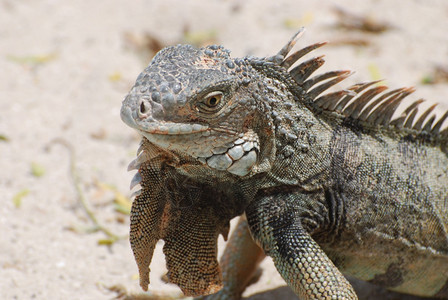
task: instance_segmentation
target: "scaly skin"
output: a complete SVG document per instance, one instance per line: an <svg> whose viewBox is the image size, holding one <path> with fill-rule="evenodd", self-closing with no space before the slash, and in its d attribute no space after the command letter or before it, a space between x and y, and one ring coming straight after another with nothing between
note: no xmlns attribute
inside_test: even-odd
<svg viewBox="0 0 448 300"><path fill-rule="evenodd" d="M414 122L419 100L407 108L401 116L392 121L392 115L399 103L414 90L405 88L387 92L384 87L366 83L321 96L323 91L350 75L347 71L329 72L309 79L310 75L323 64L322 58L315 58L290 68L303 55L322 45L316 44L290 54L298 34L276 55L271 57L232 59L223 47L214 46L198 49L183 45L163 49L142 73L123 103L121 114L123 121L144 135L139 155L129 168L139 170L131 185L141 184L141 190L134 202L131 214L131 244L140 272L140 284L146 291L149 283L149 267L155 243L163 238L169 280L179 285L186 295L198 296L216 293L222 286L221 270L216 260L216 241L219 234L227 237L230 219L245 213L252 238L274 262L280 274L297 295L304 299L357 299L356 294L341 272L400 292L448 299L448 129L440 130L448 112L435 125L430 109ZM258 262L259 254L248 262L246 249L258 249L248 237L243 220L223 259L225 288L213 299L238 299ZM242 266L244 261L251 266L246 274L230 269L234 266ZM232 259L235 247L245 252Z"/></svg>
<svg viewBox="0 0 448 300"><path fill-rule="evenodd" d="M257 267L262 260L264 259L265 255L262 249L255 244L249 231L249 230L246 218L244 216L239 219L238 224L234 230L225 250L220 260L220 265L224 267L222 268L224 287L217 293L205 297L201 297L197 299L218 300L232 300L239 299L247 286L258 279L257 275L261 275L260 271L257 274Z"/></svg>

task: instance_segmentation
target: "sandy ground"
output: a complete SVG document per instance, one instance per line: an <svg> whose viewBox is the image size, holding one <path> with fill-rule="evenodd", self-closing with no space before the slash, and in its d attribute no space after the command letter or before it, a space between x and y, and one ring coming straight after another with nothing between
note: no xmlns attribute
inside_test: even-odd
<svg viewBox="0 0 448 300"><path fill-rule="evenodd" d="M440 102L440 112L448 108L448 86L446 82L422 85L422 80L431 76L436 65L448 68L448 4L445 0L413 1L370 0L366 1L346 0L338 2L339 7L360 15L386 22L394 27L380 35L338 28L334 1L195 1L151 0L117 1L0 0L0 299L111 299L117 296L107 288L118 284L131 292L140 292L136 267L127 238L107 246L97 244L108 237L102 232L90 232L94 225L80 204L79 194L72 178L69 150L55 139L69 143L74 150L76 171L79 176L80 187L98 221L119 236L126 235L129 227L128 216L116 211L114 200L121 195L130 196L128 186L133 174L126 172L126 166L135 154L139 137L121 122L119 115L121 102L137 76L151 58L142 48L140 37L148 33L164 45L188 41L198 43L210 41L225 45L236 56L251 54L263 56L276 53L300 26L307 26L307 31L299 46L321 41L336 42L317 52L325 55L328 63L325 69L351 69L357 71L345 84L382 77L390 87L415 86L419 89L410 99L424 97L432 102ZM263 277L245 293L250 299L296 299L273 269L272 262L265 260ZM160 278L165 272L160 246L153 260L150 289L154 293L176 295L180 292L175 286L163 283Z"/></svg>

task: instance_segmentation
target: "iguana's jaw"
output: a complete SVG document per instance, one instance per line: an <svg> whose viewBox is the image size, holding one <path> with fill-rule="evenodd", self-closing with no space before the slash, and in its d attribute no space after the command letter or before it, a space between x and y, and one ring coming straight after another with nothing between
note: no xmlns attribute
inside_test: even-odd
<svg viewBox="0 0 448 300"><path fill-rule="evenodd" d="M135 121L138 117L134 115L133 110L127 106L123 106L121 110L121 119L129 126L140 131L141 132L145 132L149 134L170 135L180 135L202 133L208 130L209 126L208 125L198 124L176 123L174 122L149 122L142 119L142 122L138 122L139 124Z"/></svg>
<svg viewBox="0 0 448 300"><path fill-rule="evenodd" d="M121 110L121 118L127 125L135 129L152 143L164 149L184 153L196 159L203 164L213 169L221 171L227 171L232 174L240 176L245 176L249 174L257 162L260 149L258 137L253 131L249 131L243 134L228 133L218 132L212 129L207 125L166 122L149 122L145 121L139 122L132 110L127 106L123 106Z"/></svg>

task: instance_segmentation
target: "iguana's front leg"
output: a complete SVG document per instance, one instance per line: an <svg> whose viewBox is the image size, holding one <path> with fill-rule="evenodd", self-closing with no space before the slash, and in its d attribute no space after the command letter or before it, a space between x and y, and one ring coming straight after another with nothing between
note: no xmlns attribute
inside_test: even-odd
<svg viewBox="0 0 448 300"><path fill-rule="evenodd" d="M241 298L241 295L254 277L255 273L260 262L264 259L265 255L263 251L252 239L245 216L241 216L237 225L232 234L227 244L224 252L220 260L220 264L222 269L223 287L218 293L203 297L197 299L210 300L236 300Z"/></svg>
<svg viewBox="0 0 448 300"><path fill-rule="evenodd" d="M272 257L276 267L280 274L297 295L303 299L357 299L355 292L349 283L310 235L303 227L301 221L301 208L297 204L310 202L307 195L299 193L295 194L288 194L284 193L273 196L264 196L250 204L246 211L246 214L251 232L255 240L264 250L267 255Z"/></svg>

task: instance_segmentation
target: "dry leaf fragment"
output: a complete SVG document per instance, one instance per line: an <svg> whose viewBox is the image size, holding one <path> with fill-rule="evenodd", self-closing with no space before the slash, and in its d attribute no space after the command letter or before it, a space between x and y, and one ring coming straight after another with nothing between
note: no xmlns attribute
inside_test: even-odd
<svg viewBox="0 0 448 300"><path fill-rule="evenodd" d="M373 33L377 34L382 33L393 28L389 23L376 20L373 16L363 16L352 13L347 11L340 7L335 7L333 10L336 15L337 15L338 19L337 26L344 29L349 30L357 30L365 32Z"/></svg>
<svg viewBox="0 0 448 300"><path fill-rule="evenodd" d="M436 65L431 73L431 74L424 76L421 81L424 84L431 84L448 83L448 66Z"/></svg>

